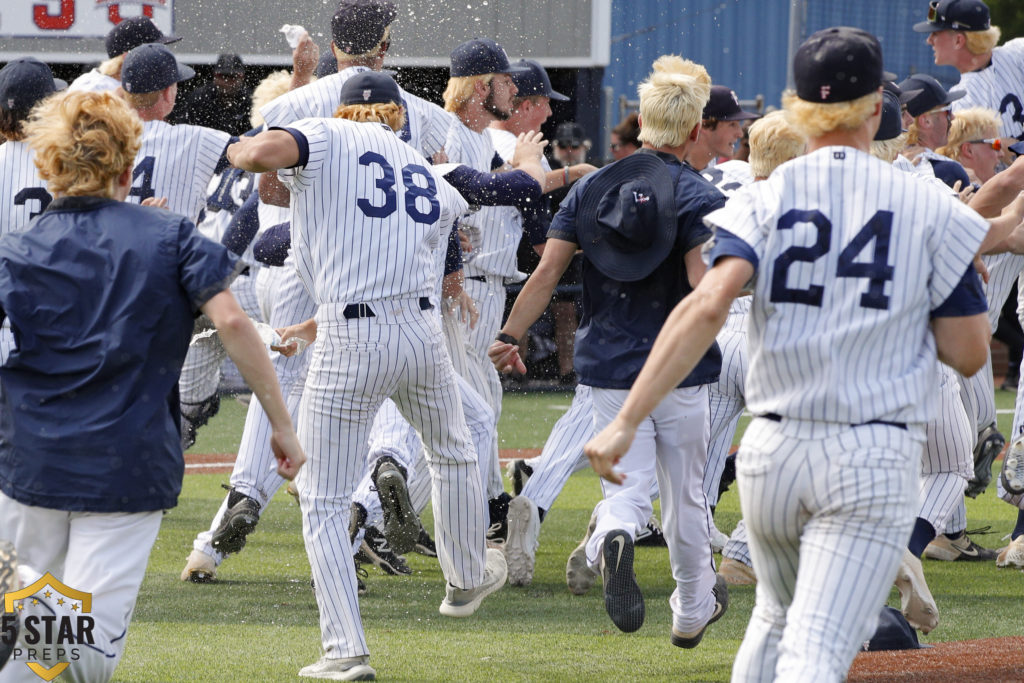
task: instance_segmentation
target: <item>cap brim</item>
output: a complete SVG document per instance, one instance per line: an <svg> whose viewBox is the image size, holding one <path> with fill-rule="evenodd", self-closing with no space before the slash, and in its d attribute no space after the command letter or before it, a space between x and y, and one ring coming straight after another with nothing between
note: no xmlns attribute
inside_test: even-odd
<svg viewBox="0 0 1024 683"><path fill-rule="evenodd" d="M570 99L569 97L563 94L552 89L547 94L547 98L558 101L569 101Z"/></svg>
<svg viewBox="0 0 1024 683"><path fill-rule="evenodd" d="M884 71L882 73L882 81L890 81L894 82L898 75L890 72Z"/></svg>
<svg viewBox="0 0 1024 683"><path fill-rule="evenodd" d="M196 72L190 67L188 65L182 64L179 61L178 66L178 78L177 82L189 80L195 76Z"/></svg>
<svg viewBox="0 0 1024 683"><path fill-rule="evenodd" d="M64 90L68 87L68 83L62 79L54 78L53 81L55 90L60 91Z"/></svg>
<svg viewBox="0 0 1024 683"><path fill-rule="evenodd" d="M926 21L917 23L913 27L913 31L921 33L928 33L946 30L952 30L951 27L947 27L942 25Z"/></svg>
<svg viewBox="0 0 1024 683"><path fill-rule="evenodd" d="M500 71L499 73L511 74L514 73L523 73L531 71L530 67L524 66L518 66L510 65L508 69Z"/></svg>
<svg viewBox="0 0 1024 683"><path fill-rule="evenodd" d="M739 112L721 117L714 117L721 121L755 120L761 117L759 115L744 111Z"/></svg>
<svg viewBox="0 0 1024 683"><path fill-rule="evenodd" d="M1024 140L1010 145L1006 148L1018 155L1024 155Z"/></svg>
<svg viewBox="0 0 1024 683"><path fill-rule="evenodd" d="M951 91L947 92L947 96L945 100L945 104L949 104L960 99L967 95L966 91Z"/></svg>
<svg viewBox="0 0 1024 683"><path fill-rule="evenodd" d="M165 45L175 43L183 39L179 36L165 36L157 42Z"/></svg>
<svg viewBox="0 0 1024 683"><path fill-rule="evenodd" d="M923 89L914 89L912 90L900 90L899 100L901 104L906 104L913 99L918 95L923 92Z"/></svg>

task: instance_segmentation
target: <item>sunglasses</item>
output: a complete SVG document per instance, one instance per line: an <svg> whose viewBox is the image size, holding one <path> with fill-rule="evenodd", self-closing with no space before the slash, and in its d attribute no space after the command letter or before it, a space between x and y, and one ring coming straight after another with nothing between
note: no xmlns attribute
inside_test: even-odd
<svg viewBox="0 0 1024 683"><path fill-rule="evenodd" d="M983 144L990 147L996 151L1001 151L1002 147L1001 138L992 138L990 139L986 139L974 140L968 141L968 144Z"/></svg>
<svg viewBox="0 0 1024 683"><path fill-rule="evenodd" d="M927 20L931 23L943 23L948 21L944 15L938 14L937 7L939 3L939 0L931 0L929 3L929 8ZM949 22L953 30L970 30L969 26L958 21L954 20Z"/></svg>

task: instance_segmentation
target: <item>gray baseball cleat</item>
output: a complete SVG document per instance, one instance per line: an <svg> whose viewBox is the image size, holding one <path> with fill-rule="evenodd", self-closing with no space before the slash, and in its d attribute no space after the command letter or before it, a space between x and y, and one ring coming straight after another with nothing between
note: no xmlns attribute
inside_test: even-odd
<svg viewBox="0 0 1024 683"><path fill-rule="evenodd" d="M486 562L484 580L480 585L467 589L463 589L447 584L446 589L446 595L440 606L439 611L442 615L453 617L468 617L474 613L484 598L501 588L505 583L507 575L507 566L504 555L500 549L488 548L486 552Z"/></svg>
<svg viewBox="0 0 1024 683"><path fill-rule="evenodd" d="M537 507L530 499L518 495L509 503L507 540L502 549L505 553L508 565L508 580L512 586L528 586L532 581L541 524Z"/></svg>
<svg viewBox="0 0 1024 683"><path fill-rule="evenodd" d="M419 536L420 524L418 515L412 505L408 492L405 471L391 456L383 456L377 462L371 477L382 507L384 518L383 532L394 551L400 555L412 551Z"/></svg>
<svg viewBox="0 0 1024 683"><path fill-rule="evenodd" d="M1013 440L1004 458L1000 474L1000 480L1005 490L1012 495L1024 494L1024 434Z"/></svg>
<svg viewBox="0 0 1024 683"><path fill-rule="evenodd" d="M973 453L974 457L974 475L968 483L964 494L973 498L985 491L991 480L991 472L992 464L1006 444L1005 438L997 429L995 424L991 424L980 433Z"/></svg>
<svg viewBox="0 0 1024 683"><path fill-rule="evenodd" d="M597 579L599 573L589 566L586 555L586 546L596 527L596 509L591 516L585 536L578 546L574 549L568 558L566 566L566 581L569 591L575 595L582 595L588 592Z"/></svg>

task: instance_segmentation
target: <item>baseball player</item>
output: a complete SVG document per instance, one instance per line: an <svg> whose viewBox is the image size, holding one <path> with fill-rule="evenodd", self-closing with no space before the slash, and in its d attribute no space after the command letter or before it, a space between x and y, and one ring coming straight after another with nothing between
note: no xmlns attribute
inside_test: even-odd
<svg viewBox="0 0 1024 683"><path fill-rule="evenodd" d="M721 206L725 198L683 160L700 131L700 114L710 93L710 79L702 66L668 55L655 62L653 74L639 87L642 150L585 177L571 190L552 223L542 261L520 293L506 323L487 353L498 370L526 370L518 352L518 339L543 310L557 282L579 245L584 251L583 316L575 348L575 367L581 383L592 387L595 430L612 418L650 350L650 344L671 306L688 294L703 272L699 246L710 236L699 221L707 212ZM716 346L704 356L691 376L681 380L653 417L645 422L641 439L622 464L629 477L604 486L605 499L596 508L595 525L585 549L590 568L602 562L606 611L619 630L634 632L645 621L644 599L633 573L634 537L652 513L649 490L656 474L662 496L664 533L677 586L670 601L673 614L672 643L690 649L699 643L708 624L718 619L728 607L725 583L714 576L708 532L707 511L701 484L707 453L707 384L717 380L721 357Z"/></svg>
<svg viewBox="0 0 1024 683"><path fill-rule="evenodd" d="M726 318L730 303L746 285L754 288L748 336L750 355L745 398L755 418L745 433L736 461L737 481L758 582L755 607L733 669L733 681L841 680L872 628L897 571L914 518L918 469L926 422L935 414L935 355L968 376L983 366L989 339L986 302L972 262L989 224L947 195L866 154L879 125L883 55L877 39L858 29L839 27L816 32L797 49L793 64L797 92L783 98L792 123L809 137L809 153L777 168L770 178L738 191L725 208L706 217L715 230L711 267L695 291L673 311L619 415L586 448L600 476L620 482L615 466L627 451L642 420L696 363Z"/></svg>
<svg viewBox="0 0 1024 683"><path fill-rule="evenodd" d="M0 372L5 397L0 460L0 556L10 565L16 548L19 580L27 588L48 571L64 584L92 595L91 631L59 642L63 647L40 647L33 629L24 629L19 646L47 669L64 660L69 681L109 681L121 657L135 602L164 511L176 505L184 468L178 437L177 379L198 310L209 316L274 424L271 440L282 476L292 477L304 460L265 348L226 286L245 266L220 245L200 236L189 220L177 214L123 202L131 189L132 168L143 127L128 105L111 93L70 92L44 101L26 132L40 172L56 199L25 231L0 238L0 306L20 342ZM49 620L78 608L41 586L17 611L19 618ZM10 664L0 676L0 680L23 680ZM37 306L39 292L45 292L47 306Z"/></svg>
<svg viewBox="0 0 1024 683"><path fill-rule="evenodd" d="M1024 134L1024 38L1016 38L997 48L1001 33L999 27L991 25L989 9L982 0L937 0L929 3L928 20L914 25L914 31L928 34L927 43L933 48L935 64L952 66L960 72L960 81L953 91L964 92L964 97L952 105L954 112L978 106L998 111L1001 118L1000 135L1005 138L1021 138Z"/></svg>
<svg viewBox="0 0 1024 683"><path fill-rule="evenodd" d="M452 224L469 206L422 156L391 133L402 129L397 85L386 76L368 72L341 93L340 102L365 107L364 123L335 119L304 119L231 145L228 152L234 166L260 172L276 170L292 191L292 236L298 272L319 307L315 319L304 324L306 338L320 337L313 350L300 410L301 434L311 461L297 483L303 515L303 531L320 609L323 658L299 672L308 677L374 676L358 612L357 588L348 537L352 493L365 469L365 454L371 419L388 396L422 435L429 452L438 557L448 584L440 610L446 616L470 616L485 597L505 583L506 567L501 551L484 548L484 492L477 460L468 436L451 366L430 298L436 275L433 251L446 243ZM387 119L391 127L374 122Z"/></svg>
<svg viewBox="0 0 1024 683"><path fill-rule="evenodd" d="M705 172L719 158L731 159L735 151L735 145L743 136L743 121L759 118L754 114L741 110L736 93L724 85L713 85L709 100L702 114L701 132L686 160L698 171Z"/></svg>
<svg viewBox="0 0 1024 683"><path fill-rule="evenodd" d="M149 17L142 16L124 19L110 30L105 39L105 47L108 59L95 68L81 75L72 82L68 89L98 92L117 90L121 85L121 73L125 56L131 50L143 44L152 43L169 44L179 41L181 37L165 36Z"/></svg>

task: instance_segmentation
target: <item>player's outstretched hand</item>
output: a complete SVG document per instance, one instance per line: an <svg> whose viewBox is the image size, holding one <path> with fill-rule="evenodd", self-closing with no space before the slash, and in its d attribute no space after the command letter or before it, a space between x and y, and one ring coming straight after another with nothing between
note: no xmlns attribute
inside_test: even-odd
<svg viewBox="0 0 1024 683"><path fill-rule="evenodd" d="M146 206L158 208L167 209L168 205L168 201L166 197L149 197L141 201L141 206Z"/></svg>
<svg viewBox="0 0 1024 683"><path fill-rule="evenodd" d="M954 184L952 189L957 193L962 203L969 204L977 189L973 184L969 184L965 187L961 187L963 181L957 180Z"/></svg>
<svg viewBox="0 0 1024 683"><path fill-rule="evenodd" d="M523 375L526 371L526 367L520 356L518 346L499 341L494 341L488 349L488 355L495 367L499 373L508 373L514 370Z"/></svg>
<svg viewBox="0 0 1024 683"><path fill-rule="evenodd" d="M306 461L306 457L300 445L296 434L290 426L287 430L274 431L271 436L271 447L277 462L277 471L280 476L288 480L292 480Z"/></svg>
<svg viewBox="0 0 1024 683"><path fill-rule="evenodd" d="M307 32L302 37L293 52L293 68L296 73L307 76L312 76L319 59L319 48Z"/></svg>
<svg viewBox="0 0 1024 683"><path fill-rule="evenodd" d="M530 132L519 134L517 138L517 144L511 162L512 167L517 167L526 162L531 161L539 161L547 144L541 132L530 131Z"/></svg>
<svg viewBox="0 0 1024 683"><path fill-rule="evenodd" d="M621 485L627 476L615 470L615 466L629 449L635 437L636 430L615 419L610 423L584 446L584 451L590 461L592 468L603 478L612 483Z"/></svg>

